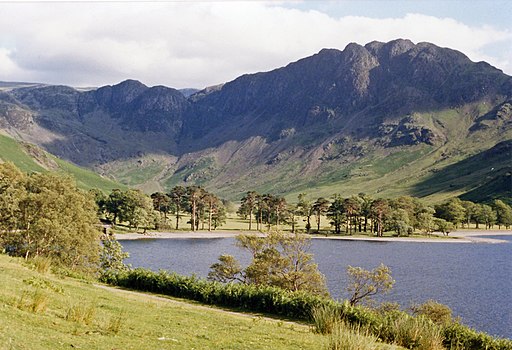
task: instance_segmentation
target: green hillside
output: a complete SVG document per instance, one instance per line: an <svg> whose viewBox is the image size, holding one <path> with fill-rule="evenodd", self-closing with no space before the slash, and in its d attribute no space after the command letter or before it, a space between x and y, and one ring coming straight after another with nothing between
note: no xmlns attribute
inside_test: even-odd
<svg viewBox="0 0 512 350"><path fill-rule="evenodd" d="M329 336L314 333L309 326L280 320L274 320L254 315L250 316L185 302L172 298L117 290L96 285L90 282L39 271L44 264L34 265L0 254L0 308L0 349L29 349L33 350L54 349L261 349L327 349ZM369 338L359 337L367 349L403 349L398 347L375 342Z"/></svg>
<svg viewBox="0 0 512 350"><path fill-rule="evenodd" d="M4 162L12 162L23 171L28 173L35 172L55 171L71 175L76 181L79 187L85 189L97 188L109 193L113 188L126 188L126 186L100 176L94 172L77 166L67 162L47 153L36 146L25 143L21 143L5 135L0 134L0 160Z"/></svg>

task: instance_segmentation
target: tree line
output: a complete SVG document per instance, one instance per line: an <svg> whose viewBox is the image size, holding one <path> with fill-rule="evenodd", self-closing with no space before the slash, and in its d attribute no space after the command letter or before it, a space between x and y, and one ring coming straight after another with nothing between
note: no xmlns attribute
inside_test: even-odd
<svg viewBox="0 0 512 350"><path fill-rule="evenodd" d="M257 230L276 225L286 224L291 226L291 231L295 232L300 218L304 220L306 233L311 233L315 226L316 232L320 232L323 219L327 218L334 233L339 234L343 232L349 235L358 232L370 232L381 237L385 231L394 231L398 236L410 234L417 231L427 234L437 231L446 234L459 227L467 227L471 224L475 224L478 229L482 224L487 230L497 225L508 229L512 224L512 207L498 198L490 204L480 204L453 198L439 205L431 206L422 203L419 199L408 196L402 196L395 199L372 198L364 193L343 198L340 194L334 194L330 198L320 197L315 200L309 199L305 193L299 194L296 203L287 203L286 198L268 194L260 194L254 191L249 191L242 198L237 212L240 217L248 221L248 229L252 230L254 222Z"/></svg>
<svg viewBox="0 0 512 350"><path fill-rule="evenodd" d="M139 190L131 189L126 190L114 189L107 195L98 190L92 190L98 207L98 215L108 219L115 225L121 222L127 222L130 227L137 229L141 228L145 231L149 226L156 229L170 227L170 220L169 215L174 215L174 229L179 231L181 219L186 215L191 218L188 222L192 231L203 229L214 230L224 224L226 219L226 209L225 202L212 193L199 186L175 186L169 193L155 192L149 196Z"/></svg>
<svg viewBox="0 0 512 350"><path fill-rule="evenodd" d="M489 204L475 203L454 198L438 205L430 206L413 197L403 196L394 199L374 198L365 194L361 194L344 197L339 194L335 194L328 198L320 197L315 200L308 197L306 193L299 194L296 203L288 203L284 197L271 194L260 194L255 191L248 191L241 199L237 213L240 218L248 222L248 230L268 230L273 226L289 225L292 232L296 232L302 220L306 233L325 232L325 225L329 225L331 232L337 234L372 233L379 237L383 236L384 232L393 232L400 236L409 235L415 232L420 232L428 235L434 232L441 232L447 235L455 229L473 224L478 228L482 227L489 229L495 226L509 228L512 224L512 207L503 201L498 199ZM226 222L228 202L199 186L193 186L176 186L167 193L155 192L149 196L139 190L131 189L125 191L114 188L108 196L98 190L93 190L100 216L108 219L115 225L123 221L133 228L175 229L179 231L182 218L186 218L192 232L201 229L211 231L221 226Z"/></svg>

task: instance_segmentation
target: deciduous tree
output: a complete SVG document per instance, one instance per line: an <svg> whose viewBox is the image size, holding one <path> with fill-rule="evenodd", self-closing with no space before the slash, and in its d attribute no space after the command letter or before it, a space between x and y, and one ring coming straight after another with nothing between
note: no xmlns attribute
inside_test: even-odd
<svg viewBox="0 0 512 350"><path fill-rule="evenodd" d="M392 278L390 268L381 263L378 267L370 271L359 267L347 266L347 272L349 279L347 290L351 295L349 301L351 305L355 305L361 301L366 299L367 300L375 295L389 292L392 288L395 281Z"/></svg>
<svg viewBox="0 0 512 350"><path fill-rule="evenodd" d="M501 226L505 226L508 230L511 225L512 227L512 208L504 202L502 200L496 199L493 203L493 207L496 213L496 224L498 224L501 230Z"/></svg>
<svg viewBox="0 0 512 350"><path fill-rule="evenodd" d="M270 230L268 234L264 237L253 235L241 235L237 237L237 245L251 253L252 261L245 269L241 269L239 263L231 256L221 256L218 263L212 265L209 278L225 282L238 280L251 284L277 286L284 289L295 291L302 290L317 294L326 295L327 291L325 283L325 278L319 271L317 266L313 261L313 257L309 252L310 240L307 236L299 234L287 234L277 230Z"/></svg>

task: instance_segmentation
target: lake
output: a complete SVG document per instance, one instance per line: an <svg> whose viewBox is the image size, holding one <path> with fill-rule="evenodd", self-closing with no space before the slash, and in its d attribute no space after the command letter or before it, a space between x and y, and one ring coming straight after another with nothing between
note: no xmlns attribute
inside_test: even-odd
<svg viewBox="0 0 512 350"><path fill-rule="evenodd" d="M497 244L389 242L346 241L338 240L313 240L311 250L320 269L325 275L331 295L335 298L347 297L344 291L346 284L346 266L351 265L371 269L383 263L391 268L393 277L396 281L392 291L378 301L397 301L405 308L414 303L421 303L433 299L449 306L456 316L460 316L464 323L478 330L502 337L512 338L512 236L501 236L495 238L504 239L509 243ZM250 258L234 245L234 238L215 238L213 239L151 239L127 241L120 241L126 251L130 253L130 258L125 261L135 267L142 267L157 271L162 269L186 275L195 274L200 277L207 277L210 265L216 262L219 255L225 253L235 255L245 266Z"/></svg>

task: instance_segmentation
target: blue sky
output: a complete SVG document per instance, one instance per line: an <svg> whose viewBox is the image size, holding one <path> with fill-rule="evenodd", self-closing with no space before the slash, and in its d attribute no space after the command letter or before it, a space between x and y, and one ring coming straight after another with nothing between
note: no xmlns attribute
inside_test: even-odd
<svg viewBox="0 0 512 350"><path fill-rule="evenodd" d="M507 29L511 29L511 20L512 6L510 1L474 0L466 0L462 1L450 0L439 1L413 0L406 1L402 0L389 1L381 0L373 0L343 1L302 1L292 2L284 5L292 8L296 8L304 10L316 10L326 13L333 17L356 16L366 16L378 18L400 17L410 13L418 13L438 17L448 17L456 19L468 24L479 25L492 25L498 28Z"/></svg>
<svg viewBox="0 0 512 350"><path fill-rule="evenodd" d="M226 1L88 2L4 2L0 1L0 81L30 81L77 86L97 86L117 83L128 78L139 80L148 85L165 85L178 88L193 87L200 88L229 81L242 74L271 70L315 53L326 47L342 50L350 41L362 44L375 40L386 42L398 38L406 38L416 42L426 41L461 51L474 61L486 61L512 75L512 31L510 17L512 6L506 1L419 1L231 1Z"/></svg>

